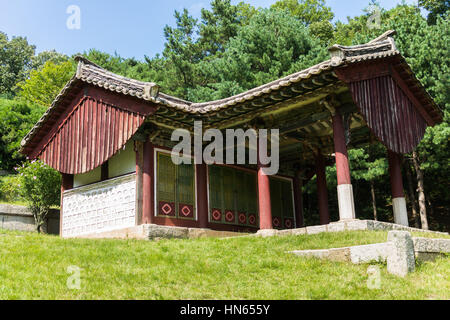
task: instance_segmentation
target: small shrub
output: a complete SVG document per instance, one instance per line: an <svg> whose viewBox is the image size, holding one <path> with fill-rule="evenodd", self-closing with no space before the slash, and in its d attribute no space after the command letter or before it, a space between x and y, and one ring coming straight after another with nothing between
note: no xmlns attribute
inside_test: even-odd
<svg viewBox="0 0 450 320"><path fill-rule="evenodd" d="M27 163L16 169L18 170L20 182L19 189L21 195L26 202L34 217L37 230L39 232L41 231L41 227L44 223L50 208L60 204L60 193L61 177L59 173L39 160Z"/></svg>

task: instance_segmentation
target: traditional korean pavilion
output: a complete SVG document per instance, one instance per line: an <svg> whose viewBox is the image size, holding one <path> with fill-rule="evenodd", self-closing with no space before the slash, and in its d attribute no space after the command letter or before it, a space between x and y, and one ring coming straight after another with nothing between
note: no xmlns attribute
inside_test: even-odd
<svg viewBox="0 0 450 320"><path fill-rule="evenodd" d="M81 57L77 58L78 70L39 121L22 141L22 152L32 159L39 158L62 174L61 235L65 237L79 236L145 224L151 224L234 231L256 231L260 229L283 229L303 226L302 203L302 184L315 176L317 180L320 224L330 223L325 173L325 166L336 163L340 220L356 219L347 150L378 140L387 147L395 223L408 225L401 173L401 155L412 151L423 138L426 128L442 121L442 113L418 80L396 47L393 39L394 31L389 31L366 44L351 46L334 45L329 49L331 58L319 64L256 88L222 100L198 103L183 100L160 92L157 84L138 81L114 74ZM278 128L280 133L280 171L276 176L263 175L261 165L186 164L174 165L170 155L174 142L170 140L173 129L183 128L192 132L194 121L203 121L203 129L252 128Z"/></svg>

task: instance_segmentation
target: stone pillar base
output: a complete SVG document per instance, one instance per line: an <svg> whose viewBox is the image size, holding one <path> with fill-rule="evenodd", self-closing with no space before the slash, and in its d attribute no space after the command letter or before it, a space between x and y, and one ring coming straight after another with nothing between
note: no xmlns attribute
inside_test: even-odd
<svg viewBox="0 0 450 320"><path fill-rule="evenodd" d="M397 197L399 198L394 198L392 202L393 203L393 207L394 219L395 223L400 225L409 226L407 212L406 202L404 197Z"/></svg>
<svg viewBox="0 0 450 320"><path fill-rule="evenodd" d="M350 220L355 219L355 210L353 193L352 184L342 184L337 186L337 191L339 208L339 212L340 220Z"/></svg>

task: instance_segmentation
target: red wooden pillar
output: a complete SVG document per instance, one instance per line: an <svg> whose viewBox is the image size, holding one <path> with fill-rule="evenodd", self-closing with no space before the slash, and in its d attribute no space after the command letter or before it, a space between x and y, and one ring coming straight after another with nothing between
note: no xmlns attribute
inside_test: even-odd
<svg viewBox="0 0 450 320"><path fill-rule="evenodd" d="M197 196L197 214L199 226L201 228L208 228L208 206L207 183L207 165L204 163L201 164L196 164L196 174Z"/></svg>
<svg viewBox="0 0 450 320"><path fill-rule="evenodd" d="M61 191L60 210L60 236L63 236L62 232L63 218L63 200L64 196L63 194L64 192L73 188L74 176L70 174L62 174Z"/></svg>
<svg viewBox="0 0 450 320"><path fill-rule="evenodd" d="M406 203L403 190L403 186L401 170L401 160L400 155L388 149L388 157L390 177L392 196L394 219L395 223L403 225L408 226L408 219L407 212Z"/></svg>
<svg viewBox="0 0 450 320"><path fill-rule="evenodd" d="M341 114L336 110L332 117L333 123L333 132L335 155L337 178L337 188L340 220L355 219L355 210L352 186L351 183L347 148L345 140L345 132Z"/></svg>
<svg viewBox="0 0 450 320"><path fill-rule="evenodd" d="M303 185L303 181L300 176L301 172L300 171L295 174L293 182L294 202L295 209L296 225L297 228L300 228L304 226L303 209L302 189Z"/></svg>
<svg viewBox="0 0 450 320"><path fill-rule="evenodd" d="M143 157L142 180L142 224L152 224L154 221L154 162L153 145L151 141L145 141L143 147Z"/></svg>
<svg viewBox="0 0 450 320"><path fill-rule="evenodd" d="M326 177L325 168L326 168L325 164L325 160L323 156L319 150L316 156L316 176L318 199L319 214L320 224L322 225L330 223L330 219L328 201L328 195Z"/></svg>
<svg viewBox="0 0 450 320"><path fill-rule="evenodd" d="M259 214L260 230L269 229L273 229L272 220L271 206L270 191L270 187L269 176L264 174L264 166L260 164L258 159L258 192Z"/></svg>

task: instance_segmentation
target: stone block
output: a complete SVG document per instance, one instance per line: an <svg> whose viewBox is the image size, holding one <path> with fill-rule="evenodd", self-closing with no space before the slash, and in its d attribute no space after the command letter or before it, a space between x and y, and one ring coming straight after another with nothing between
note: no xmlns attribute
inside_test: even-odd
<svg viewBox="0 0 450 320"><path fill-rule="evenodd" d="M389 231L388 236L388 240L391 244L391 248L389 251L387 258L387 271L392 274L403 277L407 275L409 272L413 272L415 269L415 263L414 244L410 233L406 231Z"/></svg>
<svg viewBox="0 0 450 320"><path fill-rule="evenodd" d="M345 231L345 222L332 222L334 223L330 223L327 227L327 231L330 232L338 232Z"/></svg>
<svg viewBox="0 0 450 320"><path fill-rule="evenodd" d="M425 262L430 261L428 262L433 262L439 257L441 257L445 255L441 253L429 252L419 252L415 251L415 255L416 261Z"/></svg>
<svg viewBox="0 0 450 320"><path fill-rule="evenodd" d="M450 253L450 239L437 239L417 237L411 239L413 239L414 246L414 250L417 252L442 253Z"/></svg>
<svg viewBox="0 0 450 320"><path fill-rule="evenodd" d="M209 237L216 238L220 238L235 237L248 235L245 233L234 232L228 231L221 231L213 230L205 228L188 228L188 237L191 238L204 238Z"/></svg>
<svg viewBox="0 0 450 320"><path fill-rule="evenodd" d="M374 230L379 231L377 230L383 231L392 230L393 228L393 224L385 222L379 221L375 221L371 220L371 224L370 222L368 225L369 230Z"/></svg>
<svg viewBox="0 0 450 320"><path fill-rule="evenodd" d="M410 232L411 231L409 227L402 225L396 224L392 224L392 230L406 231Z"/></svg>
<svg viewBox="0 0 450 320"><path fill-rule="evenodd" d="M274 229L260 229L262 230L258 230L256 234L258 236L265 237L269 237L274 236L278 234L278 230Z"/></svg>
<svg viewBox="0 0 450 320"><path fill-rule="evenodd" d="M282 236L292 235L292 229L286 229L282 230L278 230L277 235Z"/></svg>
<svg viewBox="0 0 450 320"><path fill-rule="evenodd" d="M350 254L349 247L344 247L342 248L325 249L311 250L301 250L291 251L290 253L303 257L312 257L320 259L324 259L337 262L350 262Z"/></svg>
<svg viewBox="0 0 450 320"><path fill-rule="evenodd" d="M356 246L350 247L350 259L352 263L357 264L376 262L386 262L388 254L391 244L389 243L376 243L378 244L373 244Z"/></svg>
<svg viewBox="0 0 450 320"><path fill-rule="evenodd" d="M292 235L305 235L306 233L306 227L302 228L290 229Z"/></svg>
<svg viewBox="0 0 450 320"><path fill-rule="evenodd" d="M188 237L191 238L203 238L208 237L208 233L209 229L199 228L188 228Z"/></svg>
<svg viewBox="0 0 450 320"><path fill-rule="evenodd" d="M306 234L306 228L295 228L297 229L292 229L278 230L277 235L302 235Z"/></svg>
<svg viewBox="0 0 450 320"><path fill-rule="evenodd" d="M301 257L313 257L322 259L326 259L326 258L328 255L328 250L326 249L322 249L318 250L296 250L288 252Z"/></svg>
<svg viewBox="0 0 450 320"><path fill-rule="evenodd" d="M346 226L346 230L350 231L363 230L367 230L368 228L367 221L365 220L358 220L357 219L353 220L345 221Z"/></svg>
<svg viewBox="0 0 450 320"><path fill-rule="evenodd" d="M183 227L163 226L152 224L148 225L147 226L148 238L150 239L163 238L188 238L188 228Z"/></svg>
<svg viewBox="0 0 450 320"><path fill-rule="evenodd" d="M347 262L351 261L350 255L351 256L349 247L344 247L342 248L337 248L329 249L328 254L328 259L332 261L341 262Z"/></svg>
<svg viewBox="0 0 450 320"><path fill-rule="evenodd" d="M307 226L306 229L306 234L310 235L312 234L316 234L324 232L328 231L327 230L327 225L318 225L316 226Z"/></svg>

